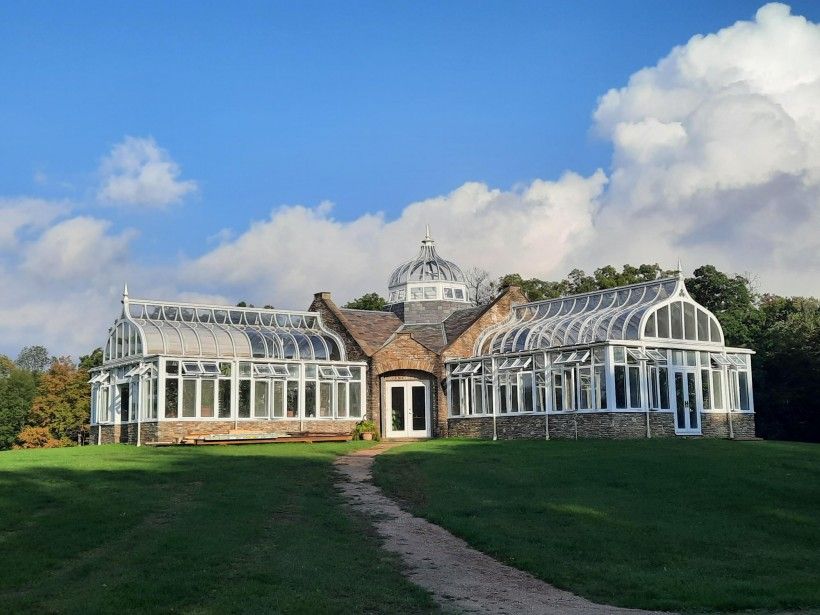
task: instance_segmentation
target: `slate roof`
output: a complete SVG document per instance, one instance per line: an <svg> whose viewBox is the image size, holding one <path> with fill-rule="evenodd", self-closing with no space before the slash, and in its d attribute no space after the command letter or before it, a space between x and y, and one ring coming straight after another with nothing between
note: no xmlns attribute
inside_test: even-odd
<svg viewBox="0 0 820 615"><path fill-rule="evenodd" d="M402 321L393 312L385 312L344 308L338 308L350 333L363 347L365 351L371 354L385 344L390 337L403 325Z"/></svg>
<svg viewBox="0 0 820 615"><path fill-rule="evenodd" d="M447 318L443 324L447 344L451 343L456 339L486 310L487 306L478 306L455 311Z"/></svg>
<svg viewBox="0 0 820 615"><path fill-rule="evenodd" d="M399 329L398 333L410 333L412 338L431 350L437 353L441 351L447 344L444 332L444 328L442 324L405 324Z"/></svg>

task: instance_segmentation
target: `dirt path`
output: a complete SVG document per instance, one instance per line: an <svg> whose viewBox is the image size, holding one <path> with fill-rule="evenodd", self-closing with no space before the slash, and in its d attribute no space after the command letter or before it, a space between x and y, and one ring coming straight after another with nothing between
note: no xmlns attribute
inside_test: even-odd
<svg viewBox="0 0 820 615"><path fill-rule="evenodd" d="M534 613L549 615L599 615L651 613L647 611L625 609L592 603L583 598L556 588L526 573L501 563L474 549L442 528L403 510L372 483L371 471L374 457L399 443L382 443L375 447L340 457L335 463L340 475L338 486L354 509L367 515L384 541L384 548L399 555L405 564L408 578L431 593L439 604L446 609L469 613L507 614Z"/></svg>

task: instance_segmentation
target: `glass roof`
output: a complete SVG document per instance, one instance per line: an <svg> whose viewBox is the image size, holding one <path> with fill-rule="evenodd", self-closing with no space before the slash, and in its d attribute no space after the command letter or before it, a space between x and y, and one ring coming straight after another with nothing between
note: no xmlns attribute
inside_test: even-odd
<svg viewBox="0 0 820 615"><path fill-rule="evenodd" d="M318 313L139 300L130 300L124 295L124 312L111 331L105 354L107 361L133 355L168 355L193 357L322 360L345 360L343 344L335 334L324 327Z"/></svg>
<svg viewBox="0 0 820 615"><path fill-rule="evenodd" d="M518 352L620 340L632 340L661 338L723 343L722 330L716 318L690 298L681 278L668 278L659 280L515 306L508 320L487 331L477 341L474 354L479 355Z"/></svg>
<svg viewBox="0 0 820 615"><path fill-rule="evenodd" d="M438 255L434 245L434 241L430 237L428 228L426 236L422 242L420 251L415 258L403 264L394 271L390 277L388 287L392 289L410 282L427 282L436 281L453 282L461 284L466 284L465 276L459 267L452 262L442 258Z"/></svg>

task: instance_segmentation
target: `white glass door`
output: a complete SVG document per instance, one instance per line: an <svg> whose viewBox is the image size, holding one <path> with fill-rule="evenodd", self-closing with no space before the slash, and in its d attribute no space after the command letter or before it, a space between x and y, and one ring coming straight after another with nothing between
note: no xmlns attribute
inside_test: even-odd
<svg viewBox="0 0 820 615"><path fill-rule="evenodd" d="M675 397L676 403L675 426L677 434L685 434L700 433L700 410L697 392L696 370L678 370L673 372Z"/></svg>
<svg viewBox="0 0 820 615"><path fill-rule="evenodd" d="M386 417L385 433L387 437L430 437L430 432L428 384L420 381L386 382Z"/></svg>

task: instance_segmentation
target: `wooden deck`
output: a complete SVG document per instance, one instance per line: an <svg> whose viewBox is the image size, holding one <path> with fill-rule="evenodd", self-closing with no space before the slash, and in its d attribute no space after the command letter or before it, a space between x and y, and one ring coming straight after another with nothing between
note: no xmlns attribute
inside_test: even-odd
<svg viewBox="0 0 820 615"><path fill-rule="evenodd" d="M342 434L307 432L245 432L237 430L232 430L226 434L191 434L182 439L179 443L185 445L193 445L197 446L206 445L262 444L269 443L302 442L306 443L321 442L343 442L352 440L352 434Z"/></svg>

